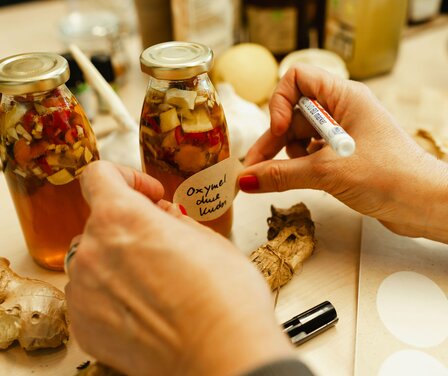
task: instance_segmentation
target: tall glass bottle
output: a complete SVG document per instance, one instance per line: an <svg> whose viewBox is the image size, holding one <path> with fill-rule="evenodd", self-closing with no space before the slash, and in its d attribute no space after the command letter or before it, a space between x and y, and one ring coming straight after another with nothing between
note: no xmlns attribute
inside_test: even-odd
<svg viewBox="0 0 448 376"><path fill-rule="evenodd" d="M382 1L374 0L328 0L326 12L326 27L325 48L337 53L345 60L351 77L355 79L364 79L376 75L389 72L393 67L397 57L401 33L406 20L407 0Z"/></svg>
<svg viewBox="0 0 448 376"><path fill-rule="evenodd" d="M153 46L143 51L140 58L142 70L151 76L149 82L142 110L140 122L140 141L143 170L163 183L165 190L165 199L172 201L180 184L190 177L223 161L229 157L229 143L228 132L223 110L216 93L207 73L212 66L213 56L211 49L201 44L184 42L168 42ZM223 214L212 220L199 221L225 236L230 234L232 223L232 206L227 203L220 207L215 195L213 200L210 196L197 198L204 202L208 201L213 209L205 208L207 212L215 209ZM215 182L207 182L208 177L204 177L204 185L213 185Z"/></svg>
<svg viewBox="0 0 448 376"><path fill-rule="evenodd" d="M309 47L309 40L307 14L307 0L245 0L245 16L247 27L249 41L255 43L263 45L271 51L278 60L280 60L289 53L297 50Z"/></svg>
<svg viewBox="0 0 448 376"><path fill-rule="evenodd" d="M63 270L63 261L72 238L82 232L89 213L88 207L82 196L78 179L86 165L99 157L94 136L88 120L83 110L65 84L69 77L69 68L66 60L59 55L43 53L30 53L13 56L0 60L0 91L2 95L0 105L0 154L4 173L16 210L30 254L37 263L47 268L55 270Z"/></svg>

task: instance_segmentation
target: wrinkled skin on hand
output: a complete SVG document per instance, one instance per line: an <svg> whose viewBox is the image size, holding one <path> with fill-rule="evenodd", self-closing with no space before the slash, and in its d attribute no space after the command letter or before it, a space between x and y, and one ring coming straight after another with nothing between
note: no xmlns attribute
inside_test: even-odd
<svg viewBox="0 0 448 376"><path fill-rule="evenodd" d="M238 374L270 360L293 355L288 339L280 331L274 317L272 297L262 277L244 255L239 253L228 240L207 228L182 215L176 206L162 200L163 187L150 176L104 162L96 162L89 165L83 173L81 183L84 195L92 210L76 254L68 267L70 282L65 288L74 335L82 348L102 362L128 375L195 375L206 374L223 375Z"/></svg>
<svg viewBox="0 0 448 376"><path fill-rule="evenodd" d="M254 145L249 151L245 161L247 167L240 176L256 176L260 188L251 192L256 193L305 188L324 190L358 212L377 218L387 227L397 233L410 236L422 236L441 241L448 241L447 215L448 183L448 165L438 160L419 147L414 141L395 121L364 84L338 78L318 68L303 64L296 64L280 81L270 102L271 127ZM327 145L318 140L319 136L295 106L302 95L315 98L356 141L356 153L348 158L340 157ZM272 160L284 146L291 159L281 160Z"/></svg>

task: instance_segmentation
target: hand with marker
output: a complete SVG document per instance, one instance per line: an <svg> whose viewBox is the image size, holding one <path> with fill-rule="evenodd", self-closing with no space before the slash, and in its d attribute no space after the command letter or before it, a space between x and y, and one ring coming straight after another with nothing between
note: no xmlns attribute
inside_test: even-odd
<svg viewBox="0 0 448 376"><path fill-rule="evenodd" d="M410 236L421 236L441 241L448 242L448 206L448 166L425 152L412 139L396 122L365 85L352 81L340 79L318 68L303 64L299 64L289 70L279 83L270 101L271 127L250 149L245 160L246 168L240 175L239 182L240 188L247 192L256 193L305 188L324 190L360 213L377 218L387 227L397 233ZM328 145L321 140L318 133L305 118L296 106L303 95L316 100L356 142L356 153L343 159ZM284 160L273 159L284 146L290 159Z"/></svg>

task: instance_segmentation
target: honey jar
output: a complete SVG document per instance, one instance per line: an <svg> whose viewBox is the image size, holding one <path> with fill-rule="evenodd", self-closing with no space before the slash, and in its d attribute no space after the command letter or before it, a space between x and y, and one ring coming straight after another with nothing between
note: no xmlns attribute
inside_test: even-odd
<svg viewBox="0 0 448 376"><path fill-rule="evenodd" d="M140 122L140 141L143 170L163 183L165 190L165 199L171 201L175 198L179 186L187 179L201 173L201 186L186 187L185 195L193 199L194 204L186 209L189 215L225 236L230 234L232 223L232 208L230 200L225 200L219 190L227 182L226 173L219 174L212 167L226 160L230 155L228 131L223 109L208 74L213 62L213 54L211 49L201 44L185 42L167 42L152 46L143 51L140 58L142 71L150 76L147 90L143 105Z"/></svg>
<svg viewBox="0 0 448 376"><path fill-rule="evenodd" d="M36 262L47 269L63 270L63 261L72 238L82 232L89 213L89 209L81 194L79 177L87 164L99 158L94 135L89 122L83 110L65 84L69 77L68 62L60 55L47 53L27 53L13 56L0 60L0 90L1 94L0 111L0 155L4 173L15 207L29 252Z"/></svg>

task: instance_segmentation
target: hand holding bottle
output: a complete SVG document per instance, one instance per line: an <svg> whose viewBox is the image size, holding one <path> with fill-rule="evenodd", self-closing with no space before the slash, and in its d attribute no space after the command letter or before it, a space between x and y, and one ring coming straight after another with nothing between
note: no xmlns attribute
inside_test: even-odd
<svg viewBox="0 0 448 376"><path fill-rule="evenodd" d="M84 196L90 207L91 213L75 255L68 264L69 284L65 287L71 323L77 341L84 350L99 360L126 374L141 375L239 375L270 360L295 357L288 339L280 330L273 314L273 301L265 281L254 266L228 240L206 227L181 214L177 207L161 199L164 194L161 184L149 175L103 161L94 163L84 171L81 181Z"/></svg>

